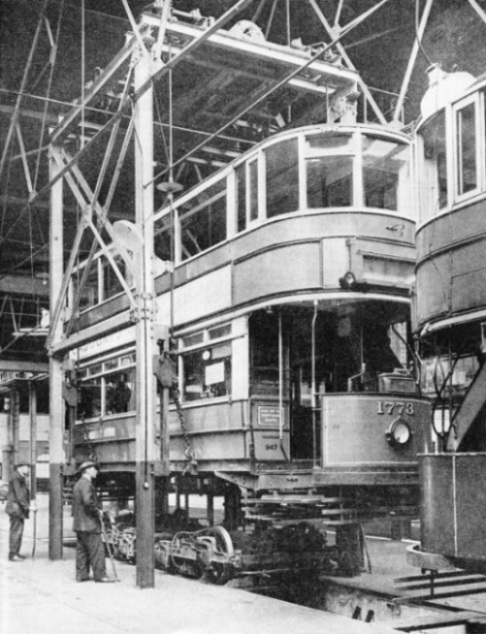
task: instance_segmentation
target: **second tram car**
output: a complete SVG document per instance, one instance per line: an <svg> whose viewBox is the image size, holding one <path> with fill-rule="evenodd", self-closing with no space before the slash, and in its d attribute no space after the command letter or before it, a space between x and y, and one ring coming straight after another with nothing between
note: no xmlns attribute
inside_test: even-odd
<svg viewBox="0 0 486 634"><path fill-rule="evenodd" d="M486 325L486 270L484 254L485 240L486 162L485 125L486 83L484 76L478 79L467 73L445 73L436 65L430 69L431 83L422 103L422 118L417 127L417 144L420 179L420 217L417 234L417 323L423 367L422 378L423 389L432 399L436 450L421 457L421 484L423 489L421 551L411 553L411 559L422 568L439 569L452 564L472 570L486 570L484 479L486 440L484 429Z"/></svg>
<svg viewBox="0 0 486 634"><path fill-rule="evenodd" d="M347 545L357 549L360 519L394 511L414 514L418 503L417 453L425 450L430 412L428 400L421 397L415 377L410 322L410 295L415 261L412 183L409 140L405 134L376 125L332 125L311 126L287 131L267 139L156 213L154 220L154 251L160 269L156 279L158 321L171 325L171 354L175 368L170 408L170 471L180 491L225 495L225 527L236 530L241 524L241 506L245 507L247 519L288 521L311 517L337 529L337 565L354 573L360 568L359 556L344 558ZM126 314L125 327L72 350L72 383L79 394L73 412L72 459L95 458L102 464L105 483L116 480L133 488L135 465L135 399L143 397L135 391L135 332L129 321L129 305L105 255L100 251L85 276L82 263L71 279L75 290L78 279L86 279L75 329L101 329L108 320Z"/></svg>

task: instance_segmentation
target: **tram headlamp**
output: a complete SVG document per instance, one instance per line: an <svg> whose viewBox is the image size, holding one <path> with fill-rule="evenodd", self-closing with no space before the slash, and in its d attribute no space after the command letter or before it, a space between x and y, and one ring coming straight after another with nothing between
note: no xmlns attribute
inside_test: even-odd
<svg viewBox="0 0 486 634"><path fill-rule="evenodd" d="M412 431L408 423L404 419L398 418L392 422L386 431L385 436L389 444L395 447L403 447L410 443L412 436Z"/></svg>
<svg viewBox="0 0 486 634"><path fill-rule="evenodd" d="M353 272L349 271L343 276L344 277L339 278L339 283L342 289L351 289L355 287L357 282L356 283L356 278Z"/></svg>

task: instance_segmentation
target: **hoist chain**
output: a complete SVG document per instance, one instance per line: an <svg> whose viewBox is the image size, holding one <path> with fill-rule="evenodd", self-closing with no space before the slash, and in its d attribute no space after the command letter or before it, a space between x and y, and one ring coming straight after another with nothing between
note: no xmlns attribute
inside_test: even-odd
<svg viewBox="0 0 486 634"><path fill-rule="evenodd" d="M189 463L184 470L184 474L188 471L196 472L198 466L195 451L192 447L191 440L186 427L184 416L179 397L179 390L175 389L173 391L173 398L177 411L180 424L183 434L185 449L184 453Z"/></svg>

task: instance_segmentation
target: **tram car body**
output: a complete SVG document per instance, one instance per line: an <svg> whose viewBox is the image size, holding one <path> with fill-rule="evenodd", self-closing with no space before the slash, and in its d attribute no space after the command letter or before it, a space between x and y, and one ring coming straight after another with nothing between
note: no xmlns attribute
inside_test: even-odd
<svg viewBox="0 0 486 634"><path fill-rule="evenodd" d="M310 499L310 492L344 492L350 508L374 513L383 508L416 507L418 499L417 454L425 449L430 410L428 400L420 397L413 372L410 345L410 294L415 262L413 205L409 141L406 135L379 125L313 125L274 135L156 213L154 219L154 251L160 271L155 280L158 322L171 324L178 400L170 404L170 472L176 474L193 473L194 490L223 481L256 498L270 492ZM135 329L130 325L128 304L104 254L99 252L88 274L75 331L92 333L91 341L72 351L78 396L74 422L73 455L76 460L95 455L105 474L135 472L135 399L143 397L135 392ZM96 338L107 323L122 323L125 315L125 327ZM83 264L73 276L73 286L83 275Z"/></svg>
<svg viewBox="0 0 486 634"><path fill-rule="evenodd" d="M423 391L432 398L436 450L420 457L422 494L421 553L411 553L411 560L421 567L434 569L453 564L471 570L486 570L484 461L486 457L486 437L484 432L485 370L486 263L484 258L486 197L485 146L485 77L476 79L467 73L446 74L434 66L431 71L431 83L422 103L423 116L416 130L417 138L420 218L417 233L417 323L423 361Z"/></svg>

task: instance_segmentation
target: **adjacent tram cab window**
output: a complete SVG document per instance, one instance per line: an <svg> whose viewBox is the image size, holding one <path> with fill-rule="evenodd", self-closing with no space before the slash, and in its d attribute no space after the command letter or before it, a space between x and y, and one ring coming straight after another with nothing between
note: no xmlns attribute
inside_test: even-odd
<svg viewBox="0 0 486 634"><path fill-rule="evenodd" d="M422 213L433 215L434 211L447 207L448 199L447 160L445 126L445 112L442 110L421 129L420 133L423 145L423 156L422 163L419 168L424 177L420 192ZM422 217L423 221L427 217Z"/></svg>
<svg viewBox="0 0 486 634"><path fill-rule="evenodd" d="M476 189L478 185L477 174L476 151L476 117L475 104L474 102L457 111L456 119L457 163L457 186L459 195L467 193Z"/></svg>

